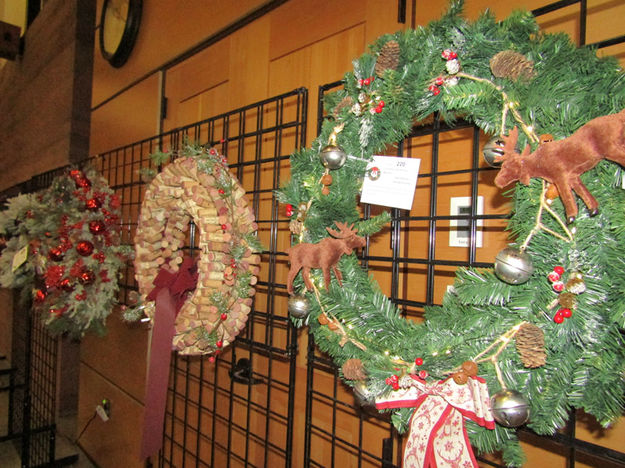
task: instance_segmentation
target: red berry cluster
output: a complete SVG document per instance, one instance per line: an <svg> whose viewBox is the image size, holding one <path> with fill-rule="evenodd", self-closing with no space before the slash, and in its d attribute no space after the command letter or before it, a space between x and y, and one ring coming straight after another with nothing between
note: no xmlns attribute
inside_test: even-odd
<svg viewBox="0 0 625 468"><path fill-rule="evenodd" d="M285 209L285 214L287 217L291 217L293 214L293 205L291 204L286 204Z"/></svg>
<svg viewBox="0 0 625 468"><path fill-rule="evenodd" d="M565 270L562 266L555 266L552 271L548 274L548 278L551 283L554 290L559 293L563 291L565 286L561 278Z"/></svg>
<svg viewBox="0 0 625 468"><path fill-rule="evenodd" d="M552 285L555 292L560 293L565 289L565 284L562 280L562 276L565 270L562 266L555 266L551 272L547 276ZM553 321L558 324L563 323L566 318L570 318L572 315L572 310L567 307L560 307L553 317Z"/></svg>
<svg viewBox="0 0 625 468"><path fill-rule="evenodd" d="M373 83L374 79L375 81L375 76L370 76L370 77L362 79L359 79L358 82L359 87L368 86Z"/></svg>
<svg viewBox="0 0 625 468"><path fill-rule="evenodd" d="M392 386L393 390L397 390L400 388L399 383L399 377L395 374L394 374L384 380L387 385L388 385Z"/></svg>
<svg viewBox="0 0 625 468"><path fill-rule="evenodd" d="M458 57L456 52L450 49L444 49L441 54L442 58L449 61L450 60L458 59L456 58Z"/></svg>

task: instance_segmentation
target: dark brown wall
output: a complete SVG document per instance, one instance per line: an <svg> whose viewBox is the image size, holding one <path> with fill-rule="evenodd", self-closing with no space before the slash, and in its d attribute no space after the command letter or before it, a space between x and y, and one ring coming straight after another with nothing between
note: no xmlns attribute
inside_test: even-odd
<svg viewBox="0 0 625 468"><path fill-rule="evenodd" d="M0 73L0 191L19 183L38 173L55 168L87 156L89 136L93 41L94 35L95 2L91 0L49 0L26 33L24 52L16 61L6 63Z"/></svg>

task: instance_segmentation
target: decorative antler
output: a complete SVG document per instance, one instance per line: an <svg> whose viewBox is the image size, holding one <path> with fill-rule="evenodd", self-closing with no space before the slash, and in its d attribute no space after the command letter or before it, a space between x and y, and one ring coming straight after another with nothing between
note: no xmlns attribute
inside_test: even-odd
<svg viewBox="0 0 625 468"><path fill-rule="evenodd" d="M354 223L348 227L347 222L343 223L335 222L336 226L339 228L339 232L329 227L325 227L329 234L338 239L342 239L357 235L358 229L353 230Z"/></svg>

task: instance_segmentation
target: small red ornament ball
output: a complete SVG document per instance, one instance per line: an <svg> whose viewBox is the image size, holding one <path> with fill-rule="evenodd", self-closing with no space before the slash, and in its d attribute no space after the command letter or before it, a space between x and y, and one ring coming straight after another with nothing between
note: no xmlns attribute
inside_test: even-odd
<svg viewBox="0 0 625 468"><path fill-rule="evenodd" d="M561 281L555 281L552 285L553 289L557 292L561 292L563 291L565 286L563 282Z"/></svg>
<svg viewBox="0 0 625 468"><path fill-rule="evenodd" d="M70 171L70 177L74 180L80 179L84 178L84 174L82 171L75 169Z"/></svg>
<svg viewBox="0 0 625 468"><path fill-rule="evenodd" d="M428 89L430 92L435 93L436 90L438 90L438 86L437 86L434 84L433 84L429 86Z"/></svg>
<svg viewBox="0 0 625 468"><path fill-rule="evenodd" d="M92 198L87 200L85 204L85 208L90 211L97 211L102 205L102 204L99 199L95 198Z"/></svg>
<svg viewBox="0 0 625 468"><path fill-rule="evenodd" d="M51 260L56 261L61 261L64 257L64 253L62 249L60 248L53 248L49 250L48 256Z"/></svg>
<svg viewBox="0 0 625 468"><path fill-rule="evenodd" d="M95 274L91 271L90 270L86 270L80 273L79 279L80 283L84 285L88 285L94 282L96 278Z"/></svg>
<svg viewBox="0 0 625 468"><path fill-rule="evenodd" d="M62 289L67 292L69 292L73 291L74 287L71 282L69 278L65 278L61 280L60 285L61 289Z"/></svg>
<svg viewBox="0 0 625 468"><path fill-rule="evenodd" d="M44 301L46 297L46 293L40 289L37 289L35 292L34 298L35 302L40 303Z"/></svg>
<svg viewBox="0 0 625 468"><path fill-rule="evenodd" d="M419 357L415 359L415 363L418 367L419 366L423 365L424 361L422 358Z"/></svg>
<svg viewBox="0 0 625 468"><path fill-rule="evenodd" d="M217 348L222 348L223 346L223 342L222 340L218 340L216 343Z"/></svg>
<svg viewBox="0 0 625 468"><path fill-rule="evenodd" d="M554 271L553 271L548 274L548 278L550 282L555 283L555 282L560 280L561 279L561 275Z"/></svg>
<svg viewBox="0 0 625 468"><path fill-rule="evenodd" d="M87 256L91 255L94 249L94 248L93 244L89 241L84 240L77 243L76 248L77 252L82 256Z"/></svg>
<svg viewBox="0 0 625 468"><path fill-rule="evenodd" d="M561 266L555 266L553 270L556 273L561 276L564 272L565 271L563 267Z"/></svg>
<svg viewBox="0 0 625 468"><path fill-rule="evenodd" d="M570 318L572 315L572 310L568 308L561 308L559 311L565 319L566 318Z"/></svg>
<svg viewBox="0 0 625 468"><path fill-rule="evenodd" d="M423 370L422 370L418 372L418 377L422 379L426 379L428 376L429 375L427 371Z"/></svg>
<svg viewBox="0 0 625 468"><path fill-rule="evenodd" d="M220 317L222 321L225 321L227 319L227 315L226 313L222 313Z"/></svg>
<svg viewBox="0 0 625 468"><path fill-rule="evenodd" d="M291 217L293 214L293 208L292 204L286 204L285 209L285 213L287 217Z"/></svg>
<svg viewBox="0 0 625 468"><path fill-rule="evenodd" d="M556 324L560 324L564 322L564 315L559 312L561 311L559 311L554 315L553 320Z"/></svg>
<svg viewBox="0 0 625 468"><path fill-rule="evenodd" d="M219 194L223 194L221 195L225 194L225 190L221 188L219 189L218 190Z"/></svg>
<svg viewBox="0 0 625 468"><path fill-rule="evenodd" d="M97 235L102 234L106 231L106 226L104 222L100 220L89 221L89 230L93 235Z"/></svg>
<svg viewBox="0 0 625 468"><path fill-rule="evenodd" d="M438 86L440 86L444 84L444 78L442 76L438 76L435 81L435 84Z"/></svg>
<svg viewBox="0 0 625 468"><path fill-rule="evenodd" d="M75 183L77 188L86 188L84 189L91 187L91 181L85 177L81 178L75 179Z"/></svg>

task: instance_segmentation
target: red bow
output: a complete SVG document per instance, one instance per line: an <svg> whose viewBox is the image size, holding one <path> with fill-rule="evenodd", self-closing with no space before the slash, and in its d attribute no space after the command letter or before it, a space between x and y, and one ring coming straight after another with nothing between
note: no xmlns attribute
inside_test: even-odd
<svg viewBox="0 0 625 468"><path fill-rule="evenodd" d="M168 289L174 302L176 313L179 312L187 297L187 293L195 290L198 278L197 266L190 257L185 257L177 272L173 272L167 269L162 267L153 282L154 286L152 290L147 296L147 301L155 301L159 292L163 289Z"/></svg>
<svg viewBox="0 0 625 468"><path fill-rule="evenodd" d="M430 467L469 468L478 466L469 442L463 418L468 418L489 429L494 429L494 421L490 408L490 399L485 381L478 377L471 377L465 385L458 385L450 378L430 385L416 376L411 376L410 386L393 392L389 397L376 399L376 408L383 409L414 407L415 411L410 422L410 429L404 453L403 468L425 468Z"/></svg>

